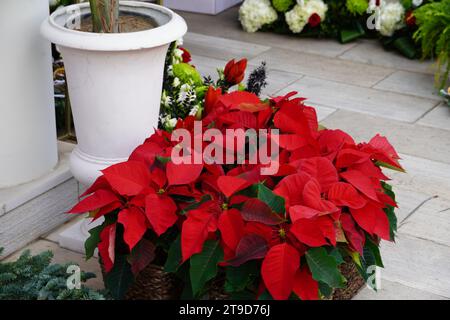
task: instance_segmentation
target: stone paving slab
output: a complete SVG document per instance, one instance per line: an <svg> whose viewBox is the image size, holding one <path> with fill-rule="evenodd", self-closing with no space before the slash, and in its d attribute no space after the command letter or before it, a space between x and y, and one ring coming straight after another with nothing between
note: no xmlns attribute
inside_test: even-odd
<svg viewBox="0 0 450 320"><path fill-rule="evenodd" d="M270 47L247 42L245 42L223 38L214 37L190 32L185 35L183 45L187 47L192 54L227 60L235 58L237 59L244 58L250 59L270 49Z"/></svg>
<svg viewBox="0 0 450 320"><path fill-rule="evenodd" d="M381 288L376 292L366 287L359 292L352 300L448 300L448 298L421 290L410 287L399 283L386 280L381 280Z"/></svg>
<svg viewBox="0 0 450 320"><path fill-rule="evenodd" d="M445 245L449 247L449 251L448 253L450 256L450 201L448 200L437 198L433 198L428 201L418 208L410 217L400 224L399 229L402 233L414 236L418 238L429 240L433 242Z"/></svg>
<svg viewBox="0 0 450 320"><path fill-rule="evenodd" d="M302 96L307 97L310 104L314 105L315 103L333 108L350 110L375 116L407 122L415 122L438 103L432 100L404 95L397 93L383 91L370 88L365 88L348 84L324 80L306 76L284 89L279 94L291 91L298 91ZM356 125L352 120L352 125ZM359 125L365 125L360 122ZM340 127L339 123L336 127Z"/></svg>
<svg viewBox="0 0 450 320"><path fill-rule="evenodd" d="M13 254L5 259L5 261L15 261L20 255L23 251L29 249L31 254L35 255L45 251L49 250L53 252L54 256L52 263L60 264L64 264L72 262L80 266L81 270L95 273L97 277L86 282L86 285L92 288L100 290L104 288L103 279L102 281L101 271L98 259L94 258L90 259L86 261L83 255L64 249L59 247L57 243L45 240L39 240L34 242Z"/></svg>
<svg viewBox="0 0 450 320"><path fill-rule="evenodd" d="M392 74L374 86L374 88L389 91L437 100L441 101L442 99L439 95L437 90L434 84L434 76L430 74L423 74L414 72L402 71L397 71Z"/></svg>
<svg viewBox="0 0 450 320"><path fill-rule="evenodd" d="M395 243L387 242L382 242L381 249L385 269L381 270L381 278L404 285L448 298L450 298L450 247L422 239L399 233Z"/></svg>
<svg viewBox="0 0 450 320"><path fill-rule="evenodd" d="M418 122L419 124L432 127L448 130L450 130L450 106L444 103L440 104L440 105L433 109L422 118Z"/></svg>
<svg viewBox="0 0 450 320"><path fill-rule="evenodd" d="M257 65L266 60L268 67L283 71L292 72L327 80L331 80L366 87L371 87L394 72L396 70L386 68L325 57L314 54L301 53L286 49L273 48L248 61L250 64Z"/></svg>
<svg viewBox="0 0 450 320"><path fill-rule="evenodd" d="M432 74L434 73L432 61L422 61L413 59L409 59L395 52L385 50L382 46L379 41L370 39L358 40L358 44L338 57L343 60L355 61L372 65L376 65L401 70Z"/></svg>
<svg viewBox="0 0 450 320"><path fill-rule="evenodd" d="M379 133L389 138L390 142L394 145L398 152L445 163L450 163L450 135L449 131L435 128L431 128L415 124L400 122L348 111L344 110L340 110L327 118L323 123L327 128L339 128L346 131L358 141L366 141L373 137L375 134Z"/></svg>
<svg viewBox="0 0 450 320"><path fill-rule="evenodd" d="M238 20L238 5L216 16L212 16L180 11L178 12L186 21L189 27L189 31L206 35L231 39L248 42L296 51L322 55L322 56L335 57L342 54L356 45L356 43L351 43L342 45L337 41L333 39L318 39L302 38L290 35L284 35L267 32L247 33L243 31Z"/></svg>
<svg viewBox="0 0 450 320"><path fill-rule="evenodd" d="M390 182L394 184L394 191L396 195L396 200L399 207L395 210L397 218L399 224L407 217L412 213L426 201L432 197L432 196L425 194L405 189L396 185L395 184L395 180ZM385 170L385 174L386 172L389 176L389 170Z"/></svg>

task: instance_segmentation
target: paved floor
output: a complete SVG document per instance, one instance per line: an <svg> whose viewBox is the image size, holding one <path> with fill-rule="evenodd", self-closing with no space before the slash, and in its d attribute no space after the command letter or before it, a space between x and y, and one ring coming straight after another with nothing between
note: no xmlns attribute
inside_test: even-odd
<svg viewBox="0 0 450 320"><path fill-rule="evenodd" d="M344 46L332 40L303 39L266 33L248 34L242 31L237 20L237 8L233 8L216 17L187 13L180 13L187 21L190 32L186 35L184 46L192 52L194 64L204 75L215 74L215 67L224 66L228 59L246 57L253 68L262 61L267 61L269 69L269 85L263 94L268 95L280 94L294 90L308 98L309 104L316 107L321 121L326 127L343 129L359 140L367 140L377 133L388 136L402 156L406 174L391 173L400 206L399 217L400 226L396 244L384 243L382 249L385 267L381 272L381 290L375 294L366 288L358 295L357 299L450 299L450 109L444 105L433 87L432 63L409 60L394 53L384 51L377 41L361 40ZM56 251L56 256L78 259L75 253L59 248L50 237L32 245L34 249L47 246ZM90 271L98 270L95 262L85 266Z"/></svg>

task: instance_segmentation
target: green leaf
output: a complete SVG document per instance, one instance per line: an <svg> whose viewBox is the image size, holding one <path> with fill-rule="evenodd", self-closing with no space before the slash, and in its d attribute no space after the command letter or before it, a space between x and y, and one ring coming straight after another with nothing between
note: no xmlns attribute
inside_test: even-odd
<svg viewBox="0 0 450 320"><path fill-rule="evenodd" d="M263 184L259 182L257 189L257 198L262 201L266 203L274 212L279 213L285 213L285 202L284 198L279 196L275 194L268 188Z"/></svg>
<svg viewBox="0 0 450 320"><path fill-rule="evenodd" d="M397 167L395 167L387 163L381 161L377 161L375 164L380 167L384 167L395 171L402 172L402 173L406 172L405 170Z"/></svg>
<svg viewBox="0 0 450 320"><path fill-rule="evenodd" d="M180 213L181 215L185 215L188 211L196 209L202 204L207 201L211 200L212 199L210 195L203 195L200 200L201 201L195 202L185 207Z"/></svg>
<svg viewBox="0 0 450 320"><path fill-rule="evenodd" d="M329 255L335 258L336 263L339 265L345 262L339 249L340 248L334 247L329 251Z"/></svg>
<svg viewBox="0 0 450 320"><path fill-rule="evenodd" d="M417 52L413 42L412 43L412 38L404 36L406 37L400 37L393 41L392 45L402 54L408 58L413 59L417 56Z"/></svg>
<svg viewBox="0 0 450 320"><path fill-rule="evenodd" d="M127 260L127 255L116 255L113 268L110 272L106 274L104 278L105 282L105 286L108 290L113 298L117 300L120 300L124 298L129 288L134 281L134 277L132 272L131 267Z"/></svg>
<svg viewBox="0 0 450 320"><path fill-rule="evenodd" d="M273 300L273 298L267 290L263 290L265 291L258 297L258 300Z"/></svg>
<svg viewBox="0 0 450 320"><path fill-rule="evenodd" d="M371 264L367 265L367 267L371 265L375 265L379 267L384 267L379 249L379 247L369 239L366 239L366 241L364 249L364 260L374 262Z"/></svg>
<svg viewBox="0 0 450 320"><path fill-rule="evenodd" d="M171 159L170 157L156 156L155 158L160 162L163 164L167 164Z"/></svg>
<svg viewBox="0 0 450 320"><path fill-rule="evenodd" d="M192 289L194 296L197 296L201 291L207 282L212 279L217 275L218 268L217 264L223 260L223 252L220 246L218 241L209 240L205 242L202 252L198 254L192 256L190 260L190 276Z"/></svg>
<svg viewBox="0 0 450 320"><path fill-rule="evenodd" d="M387 206L384 210L388 218L390 227L390 236L393 241L394 241L397 230L397 218L395 214L395 208L391 206ZM382 186L384 191L391 199L395 201L395 194L392 190L392 186L387 183L383 182L382 181Z"/></svg>
<svg viewBox="0 0 450 320"><path fill-rule="evenodd" d="M333 288L332 288L325 283L319 281L318 283L319 285L319 290L322 295L327 298L329 298L333 292Z"/></svg>
<svg viewBox="0 0 450 320"><path fill-rule="evenodd" d="M225 292L235 292L242 291L255 279L258 274L258 270L257 265L255 261L250 261L243 264L238 267L226 266L226 275Z"/></svg>
<svg viewBox="0 0 450 320"><path fill-rule="evenodd" d="M317 248L313 248L309 249L306 253L306 259L309 267L315 280L323 282L333 288L342 288L344 285L343 277L340 272L335 257L328 254L326 249L322 247Z"/></svg>
<svg viewBox="0 0 450 320"><path fill-rule="evenodd" d="M95 250L97 246L100 241L100 234L101 232L104 228L104 224L101 225L91 229L88 231L90 235L88 239L86 240L84 245L85 247L86 258L85 259L87 260L93 257Z"/></svg>
<svg viewBox="0 0 450 320"><path fill-rule="evenodd" d="M171 245L169 250L168 255L164 268L165 272L171 273L175 273L178 269L180 265L182 259L181 244L181 235L179 235L176 239Z"/></svg>

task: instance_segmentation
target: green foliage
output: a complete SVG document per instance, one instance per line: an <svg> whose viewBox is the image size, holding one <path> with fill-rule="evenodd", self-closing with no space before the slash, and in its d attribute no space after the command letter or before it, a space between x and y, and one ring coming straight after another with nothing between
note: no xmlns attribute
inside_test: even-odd
<svg viewBox="0 0 450 320"><path fill-rule="evenodd" d="M197 85L202 85L203 81L200 74L197 70L197 69L190 65L186 63L179 63L174 65L173 66L173 72L174 76L178 78L182 83L191 83Z"/></svg>
<svg viewBox="0 0 450 320"><path fill-rule="evenodd" d="M443 1L429 3L422 6L413 12L419 29L414 33L414 38L421 46L423 58L436 56L437 60L437 69L435 78L436 82L436 85L442 88L447 84L450 71L450 0L441 0Z"/></svg>
<svg viewBox="0 0 450 320"><path fill-rule="evenodd" d="M354 15L361 15L365 13L368 7L368 1L366 0L346 0L346 6L349 12Z"/></svg>
<svg viewBox="0 0 450 320"><path fill-rule="evenodd" d="M71 290L67 288L67 278L71 275L67 273L68 266L72 265L72 262L65 265L54 264L50 264L53 257L52 252L47 251L33 257L28 250L23 252L17 261L12 262L0 263L0 300L8 300L12 299L23 300L104 300L105 298L102 293L90 289L82 285L80 289L75 289ZM96 274L81 272L80 277L83 284L89 279L94 278Z"/></svg>
<svg viewBox="0 0 450 320"><path fill-rule="evenodd" d="M194 296L198 296L201 292L207 282L212 279L217 275L218 267L218 263L223 260L223 252L220 245L218 241L209 240L205 242L202 252L199 253L192 256L190 260L190 276L192 291Z"/></svg>
<svg viewBox="0 0 450 320"><path fill-rule="evenodd" d="M272 4L275 9L279 12L285 12L289 10L296 2L295 0L272 0Z"/></svg>
<svg viewBox="0 0 450 320"><path fill-rule="evenodd" d="M115 299L120 300L124 298L127 291L134 281L134 276L131 270L131 267L127 260L127 256L123 255L117 255L116 253L113 269L104 276L105 287L106 287L111 295Z"/></svg>
<svg viewBox="0 0 450 320"><path fill-rule="evenodd" d="M226 274L225 291L232 293L243 292L254 280L258 278L259 274L259 270L258 265L255 261L249 261L238 267L227 266L226 270ZM254 294L252 298L253 300Z"/></svg>
<svg viewBox="0 0 450 320"><path fill-rule="evenodd" d="M338 268L338 262L334 256L328 253L324 247L318 247L316 248L312 248L307 251L305 255L306 256L306 260L311 271L314 279L320 282L322 282L333 288L340 288L344 287L344 279Z"/></svg>
<svg viewBox="0 0 450 320"><path fill-rule="evenodd" d="M273 193L273 191L268 188L261 183L259 183L257 189L257 198L262 201L266 203L274 212L279 213L284 213L285 211L285 202L284 198L277 195Z"/></svg>

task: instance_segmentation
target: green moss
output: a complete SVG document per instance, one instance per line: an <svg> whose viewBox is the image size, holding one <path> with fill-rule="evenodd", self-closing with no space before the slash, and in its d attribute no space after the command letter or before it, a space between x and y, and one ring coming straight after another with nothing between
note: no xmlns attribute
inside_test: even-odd
<svg viewBox="0 0 450 320"><path fill-rule="evenodd" d="M202 78L199 72L192 66L186 63L181 63L173 65L173 72L174 76L178 78L181 82L182 83L193 83L196 85L200 85L200 87L203 83L203 82Z"/></svg>

